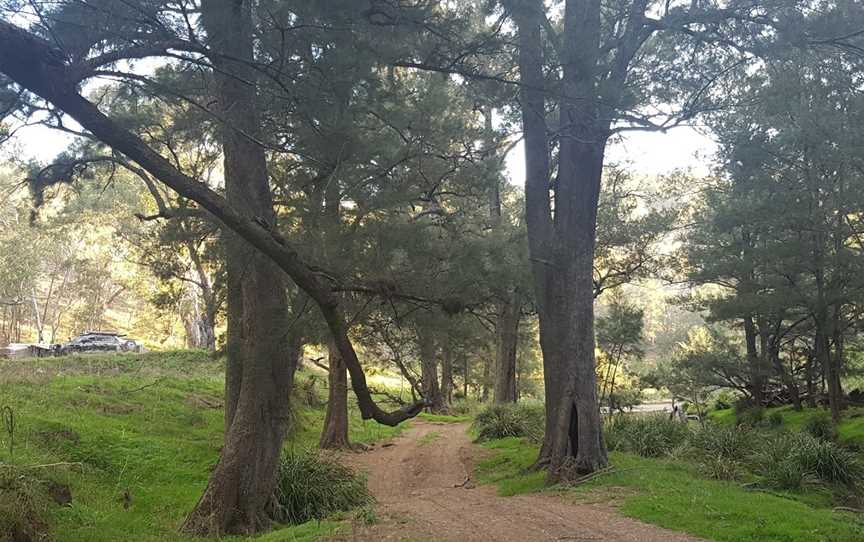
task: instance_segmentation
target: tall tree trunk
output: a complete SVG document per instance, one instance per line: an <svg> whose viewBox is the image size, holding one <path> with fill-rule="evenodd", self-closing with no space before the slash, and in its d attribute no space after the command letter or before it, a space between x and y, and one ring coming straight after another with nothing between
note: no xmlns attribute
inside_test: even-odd
<svg viewBox="0 0 864 542"><path fill-rule="evenodd" d="M518 334L521 312L521 305L518 291L509 292L506 298L498 303L498 312L495 330L496 334L496 363L494 379L494 403L515 403L517 399L516 368L518 341Z"/></svg>
<svg viewBox="0 0 864 542"><path fill-rule="evenodd" d="M831 385L835 378L834 362L831 355L829 338L830 334L827 329L827 314L823 311L817 311L816 324L816 332L814 341L816 353L816 358L822 368L823 375L823 382L828 384L827 388L829 405L832 417L835 422L839 422L840 418L840 398L838 394L838 387Z"/></svg>
<svg viewBox="0 0 864 542"><path fill-rule="evenodd" d="M432 336L424 330L418 332L419 350L421 366L421 384L423 393L423 397L427 404L427 411L435 413L439 413L445 410L443 397L439 386L435 342Z"/></svg>
<svg viewBox="0 0 864 542"><path fill-rule="evenodd" d="M341 449L351 447L348 435L348 408L347 393L348 387L347 370L341 355L331 339L328 349L329 364L328 373L328 401L322 434L320 439L319 446L325 449Z"/></svg>
<svg viewBox="0 0 864 542"><path fill-rule="evenodd" d="M746 351L748 366L750 373L750 392L752 401L755 406L762 406L764 401L764 392L763 373L760 366L760 356L757 347L757 338L756 327L751 316L744 317L744 324Z"/></svg>
<svg viewBox="0 0 864 542"><path fill-rule="evenodd" d="M514 17L519 33L520 97L526 158L526 221L538 309L546 391L546 432L537 465L549 464L549 480L553 482L594 471L608 464L597 395L596 364L594 349L593 272L597 209L608 128L608 116L602 115L595 85L598 57L600 22L600 2L567 0L565 7L562 47L563 82L559 99L559 125L561 130L558 174L555 184L553 217L550 193L549 139L547 134L541 30L545 7L540 1L522 3L514 8Z"/></svg>
<svg viewBox="0 0 864 542"><path fill-rule="evenodd" d="M801 399L798 385L790 372L784 365L780 357L780 349L779 338L775 336L770 344L769 355L772 365L779 376L790 397L793 407L796 411L800 411L802 407Z"/></svg>
<svg viewBox="0 0 864 542"><path fill-rule="evenodd" d="M271 524L268 512L277 482L278 466L290 411L288 399L299 352L284 337L287 328L287 298L282 273L272 261L236 238L228 241L229 332L228 367L226 374L226 432L224 446L204 493L184 524L185 532L202 535L221 535L225 533L252 534ZM202 3L202 21L207 31L210 45L216 54L211 60L218 68L216 98L226 124L221 128L227 200L249 214L275 224L264 149L254 139L260 130L255 98L255 74L246 63L252 60L252 9L250 0L210 0Z"/></svg>
<svg viewBox="0 0 864 542"><path fill-rule="evenodd" d="M447 339L442 348L442 363L441 386L441 392L444 403L448 406L452 404L454 383L453 380L453 350L451 341Z"/></svg>
<svg viewBox="0 0 864 542"><path fill-rule="evenodd" d="M845 355L844 340L841 318L841 308L839 305L835 307L832 325L834 350L833 355L828 354L828 370L826 374L828 383L829 401L831 407L832 415L836 423L840 421L841 412L844 408L844 401L841 380L842 369Z"/></svg>

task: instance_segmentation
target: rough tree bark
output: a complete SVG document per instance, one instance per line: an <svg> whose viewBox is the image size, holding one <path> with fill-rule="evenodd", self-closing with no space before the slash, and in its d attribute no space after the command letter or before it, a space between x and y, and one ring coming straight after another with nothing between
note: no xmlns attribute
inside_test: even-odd
<svg viewBox="0 0 864 542"><path fill-rule="evenodd" d="M297 361L296 355L291 360L286 339L288 303L282 271L268 258L232 234L226 246L230 308L228 312L229 340L238 341L229 348L226 379L226 434L222 452L204 493L184 524L184 531L205 535L220 535L224 533L254 533L270 524L267 509L277 483L278 464L290 414L289 396ZM218 67L215 98L227 125L222 127L226 200L242 212L262 218L272 225L276 223L264 149L253 140L260 132L255 96L255 73L247 65L253 58L251 3L241 0L219 2L210 0L202 3L202 21L208 33L209 45L216 53L210 60Z"/></svg>
<svg viewBox="0 0 864 542"><path fill-rule="evenodd" d="M514 16L519 35L520 97L526 158L526 221L538 309L546 395L546 432L537 465L548 465L551 482L595 471L608 465L597 396L593 322L593 270L597 210L606 142L609 136L610 121L627 74L628 65L647 36L640 32L644 19L645 1L634 2L606 78L600 76L600 3L595 0L568 0L565 4L563 33L558 36L563 76L559 98L559 165L554 187L554 217L550 192L550 144L546 123L546 96L541 28L545 22L544 3L537 1L515 3ZM597 99L601 84L607 86L606 104Z"/></svg>
<svg viewBox="0 0 864 542"><path fill-rule="evenodd" d="M743 321L745 336L746 353L750 375L750 392L752 401L755 406L762 406L764 402L764 373L760 366L761 357L757 349L757 333L752 316L746 316Z"/></svg>
<svg viewBox="0 0 864 542"><path fill-rule="evenodd" d="M437 351L434 339L430 334L424 331L418 331L418 339L419 353L421 365L421 384L423 397L427 404L428 412L439 413L445 410L444 400L438 380L437 357Z"/></svg>
<svg viewBox="0 0 864 542"><path fill-rule="evenodd" d="M348 404L347 397L348 383L346 367L337 347L330 341L328 348L328 400L323 429L319 443L320 448L327 449L342 449L351 447L348 435Z"/></svg>
<svg viewBox="0 0 864 542"><path fill-rule="evenodd" d="M514 290L508 293L508 298L498 304L497 319L495 328L496 338L496 364L495 368L493 398L495 403L513 403L517 402L516 369L518 338L518 332L521 314L521 307L518 292Z"/></svg>
<svg viewBox="0 0 864 542"><path fill-rule="evenodd" d="M441 386L441 393L444 404L448 406L452 405L454 384L453 379L453 352L451 340L447 340L442 347L442 363Z"/></svg>

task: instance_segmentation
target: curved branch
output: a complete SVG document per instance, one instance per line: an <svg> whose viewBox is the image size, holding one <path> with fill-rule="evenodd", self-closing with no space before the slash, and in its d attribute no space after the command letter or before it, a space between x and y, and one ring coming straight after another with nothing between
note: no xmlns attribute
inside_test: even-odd
<svg viewBox="0 0 864 542"><path fill-rule="evenodd" d="M391 426L417 415L426 405L421 401L392 412L385 412L374 401L368 388L362 367L348 335L347 323L339 305L339 299L319 277L317 272L302 260L296 249L258 217L250 217L240 213L216 192L182 172L133 133L123 128L78 93L74 71L59 57L55 48L40 38L5 21L0 21L0 71L18 84L43 98L67 114L101 141L140 165L145 171L182 196L196 202L224 225L271 259L318 305L349 371L362 416Z"/></svg>

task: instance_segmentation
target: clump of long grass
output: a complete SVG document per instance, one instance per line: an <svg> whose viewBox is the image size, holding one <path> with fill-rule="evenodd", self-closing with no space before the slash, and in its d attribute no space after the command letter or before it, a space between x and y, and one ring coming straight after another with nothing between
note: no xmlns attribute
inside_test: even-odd
<svg viewBox="0 0 864 542"><path fill-rule="evenodd" d="M50 540L50 535L47 518L50 511L51 501L43 482L9 465L0 463L0 542L17 542L22 541L33 542Z"/></svg>
<svg viewBox="0 0 864 542"><path fill-rule="evenodd" d="M544 433L545 416L543 406L538 404L517 403L515 404L505 404L491 405L481 410L475 418L473 426L480 441L511 437L525 437L535 442L541 441Z"/></svg>
<svg viewBox="0 0 864 542"><path fill-rule="evenodd" d="M688 425L675 420L670 420L667 414L652 414L650 415L624 415L611 418L606 424L605 435L607 446L612 450L632 452L644 457L657 457L671 454L686 441L690 433Z"/></svg>
<svg viewBox="0 0 864 542"><path fill-rule="evenodd" d="M279 473L279 481L276 491L276 519L282 523L299 524L315 519L320 520L338 513L371 506L375 502L368 490L365 478L337 461L329 455L307 451L286 454L281 461Z"/></svg>

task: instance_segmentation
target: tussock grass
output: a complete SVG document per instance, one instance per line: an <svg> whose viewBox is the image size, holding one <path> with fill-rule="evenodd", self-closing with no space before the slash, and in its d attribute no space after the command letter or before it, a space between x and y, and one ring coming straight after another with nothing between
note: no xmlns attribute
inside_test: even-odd
<svg viewBox="0 0 864 542"><path fill-rule="evenodd" d="M477 436L478 441L483 441L511 437L524 437L534 442L540 442L543 437L545 421L544 407L539 404L523 403L491 405L481 410L476 416L472 428Z"/></svg>
<svg viewBox="0 0 864 542"><path fill-rule="evenodd" d="M652 414L648 415L623 415L609 418L605 427L605 436L607 445L610 450L630 451L644 457L657 457L671 454L677 448L683 444L689 435L689 430L687 425L674 420L670 420L667 414Z"/></svg>
<svg viewBox="0 0 864 542"><path fill-rule="evenodd" d="M52 539L48 522L52 504L51 500L47 493L45 482L36 478L22 470L0 462L0 542L28 542L47 541Z"/></svg>
<svg viewBox="0 0 864 542"><path fill-rule="evenodd" d="M280 465L279 484L276 491L277 505L277 519L283 523L300 524L313 520L320 520L341 512L345 512L371 505L374 501L367 488L366 479L338 462L333 456L307 451L296 453L289 453L284 456Z"/></svg>

